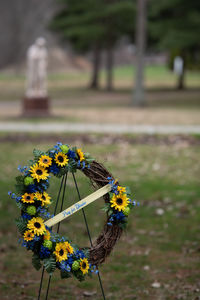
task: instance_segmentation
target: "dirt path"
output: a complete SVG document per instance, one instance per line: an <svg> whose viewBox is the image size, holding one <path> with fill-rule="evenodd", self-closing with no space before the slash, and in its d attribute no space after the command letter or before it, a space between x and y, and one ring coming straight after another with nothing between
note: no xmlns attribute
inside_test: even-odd
<svg viewBox="0 0 200 300"><path fill-rule="evenodd" d="M127 133L136 134L165 134L200 134L200 125L138 125L118 124L114 124L82 123L59 123L55 122L47 123L20 122L19 122L0 122L0 132L25 132L48 133L68 133L72 132L79 133L106 133L123 134Z"/></svg>

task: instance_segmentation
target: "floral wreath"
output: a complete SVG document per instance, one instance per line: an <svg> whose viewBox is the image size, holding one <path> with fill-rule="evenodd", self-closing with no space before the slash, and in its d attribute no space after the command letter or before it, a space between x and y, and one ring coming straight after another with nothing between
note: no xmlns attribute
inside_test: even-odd
<svg viewBox="0 0 200 300"><path fill-rule="evenodd" d="M86 275L90 275L98 272L97 266L103 262L110 253L126 225L130 209L137 204L129 198L130 193L128 188L122 187L103 166L97 162L87 153L85 153L79 148L74 147L70 149L68 145L58 143L54 147L45 152L38 150L33 150L34 159L29 161L29 165L23 167L19 166L18 169L22 174L16 178L16 193L8 192L12 199L15 199L17 206L21 211L21 215L15 222L22 237L20 240L21 245L27 249L33 251L32 263L36 270L40 269L42 264L48 273L52 274L57 267L60 271L62 279L74 276L79 280L84 280ZM91 248L81 248L73 243L67 238L53 232L51 228L45 226L44 222L54 216L49 213L48 209L51 203L51 198L47 192L49 185L50 173L57 177L61 177L68 172L75 172L80 169L91 181L94 187L102 187L109 183L112 187L111 191L104 196L105 204L103 209L107 214L107 218L103 230Z"/></svg>

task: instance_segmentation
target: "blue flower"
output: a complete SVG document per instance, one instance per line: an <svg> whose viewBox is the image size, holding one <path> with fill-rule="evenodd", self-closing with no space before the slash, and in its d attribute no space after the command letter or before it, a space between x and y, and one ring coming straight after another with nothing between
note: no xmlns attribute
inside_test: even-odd
<svg viewBox="0 0 200 300"><path fill-rule="evenodd" d="M58 151L62 151L60 147L60 146L63 144L59 142L53 147Z"/></svg>
<svg viewBox="0 0 200 300"><path fill-rule="evenodd" d="M27 213L23 213L22 216L23 219L30 220L32 217Z"/></svg>
<svg viewBox="0 0 200 300"><path fill-rule="evenodd" d="M94 265L91 266L90 264L90 268L92 273L98 274L99 272L96 266Z"/></svg>
<svg viewBox="0 0 200 300"><path fill-rule="evenodd" d="M59 169L54 163L50 168L50 172L54 174L54 175L58 174L60 170Z"/></svg>
<svg viewBox="0 0 200 300"><path fill-rule="evenodd" d="M21 165L19 165L17 169L22 173L24 173L24 175L27 175L28 173L28 169L27 171L28 167L27 166L21 167Z"/></svg>
<svg viewBox="0 0 200 300"><path fill-rule="evenodd" d="M67 260L67 263L70 265L72 265L74 261L72 256L71 254Z"/></svg>
<svg viewBox="0 0 200 300"><path fill-rule="evenodd" d="M25 247L29 250L33 250L35 246L35 241L29 241L27 242L24 240L21 241L21 246L24 247Z"/></svg>
<svg viewBox="0 0 200 300"><path fill-rule="evenodd" d="M38 185L38 187L37 188L40 193L43 193L43 188L42 187Z"/></svg>
<svg viewBox="0 0 200 300"><path fill-rule="evenodd" d="M82 260L85 256L84 252L80 250L77 250L75 253L76 258L78 259L82 258Z"/></svg>
<svg viewBox="0 0 200 300"><path fill-rule="evenodd" d="M114 225L110 222L108 222L107 225L111 226Z"/></svg>
<svg viewBox="0 0 200 300"><path fill-rule="evenodd" d="M55 153L57 153L57 151L55 150L50 150L49 152L49 156L52 158L54 158Z"/></svg>
<svg viewBox="0 0 200 300"><path fill-rule="evenodd" d="M70 158L75 159L76 157L76 153L73 151L69 149L67 153L67 156Z"/></svg>
<svg viewBox="0 0 200 300"><path fill-rule="evenodd" d="M38 191L38 186L34 185L36 184L30 184L32 185L28 185L27 188L27 192L30 193L34 193Z"/></svg>
<svg viewBox="0 0 200 300"><path fill-rule="evenodd" d="M40 250L39 254L40 258L43 258L41 259L49 257L51 252L50 251L46 246L45 248L42 244Z"/></svg>
<svg viewBox="0 0 200 300"><path fill-rule="evenodd" d="M16 197L16 201L17 203L21 200L21 196L17 196L19 197Z"/></svg>
<svg viewBox="0 0 200 300"><path fill-rule="evenodd" d="M40 236L35 235L33 239L35 241L40 241Z"/></svg>
<svg viewBox="0 0 200 300"><path fill-rule="evenodd" d="M11 199L15 199L16 197L15 193L12 193L11 195Z"/></svg>
<svg viewBox="0 0 200 300"><path fill-rule="evenodd" d="M113 224L110 222L116 221L117 223L122 222L123 222L125 218L125 214L124 216L123 212L119 212L112 214L109 219L109 222L107 224L111 226Z"/></svg>
<svg viewBox="0 0 200 300"><path fill-rule="evenodd" d="M108 182L112 187L111 192L117 195L119 194L119 191L117 189L118 185L116 183L115 185L115 180L111 177L107 177L107 178L109 182Z"/></svg>
<svg viewBox="0 0 200 300"><path fill-rule="evenodd" d="M37 211L39 215L40 216L46 219L48 219L54 216L50 214L47 209L40 207L39 208L38 206Z"/></svg>
<svg viewBox="0 0 200 300"><path fill-rule="evenodd" d="M82 164L82 171L85 167L85 161L83 161Z"/></svg>
<svg viewBox="0 0 200 300"><path fill-rule="evenodd" d="M70 272L71 270L71 268L69 264L68 265L68 261L62 261L59 265L60 269L63 271L65 271Z"/></svg>
<svg viewBox="0 0 200 300"><path fill-rule="evenodd" d="M115 214L114 217L117 221L123 221L125 217L126 216L122 213L124 212L119 212Z"/></svg>
<svg viewBox="0 0 200 300"><path fill-rule="evenodd" d="M45 190L47 190L47 189L49 186L49 181L48 178L45 182L41 183L41 188Z"/></svg>

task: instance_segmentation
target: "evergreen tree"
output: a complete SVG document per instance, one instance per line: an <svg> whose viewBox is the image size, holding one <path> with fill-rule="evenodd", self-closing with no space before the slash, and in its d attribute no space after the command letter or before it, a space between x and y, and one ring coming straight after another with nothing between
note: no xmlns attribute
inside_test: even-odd
<svg viewBox="0 0 200 300"><path fill-rule="evenodd" d="M151 0L149 8L150 8L150 26L149 30L150 34L157 43L157 44L160 49L169 50L172 62L175 56L181 56L184 61L184 67L183 74L179 77L177 87L181 90L184 86L184 79L185 69L195 65L200 65L200 41L199 37L200 27L200 0L165 0L159 1L155 0Z"/></svg>
<svg viewBox="0 0 200 300"><path fill-rule="evenodd" d="M69 40L76 51L85 52L89 50L93 50L93 66L92 77L90 85L91 88L98 88L98 79L101 60L101 53L104 48L106 52L106 58L107 82L106 86L107 90L112 90L112 84L113 54L114 47L119 38L124 35L133 35L134 29L134 17L135 11L134 0L62 0L62 6L60 11L54 18L51 24L51 28L58 31L64 39Z"/></svg>

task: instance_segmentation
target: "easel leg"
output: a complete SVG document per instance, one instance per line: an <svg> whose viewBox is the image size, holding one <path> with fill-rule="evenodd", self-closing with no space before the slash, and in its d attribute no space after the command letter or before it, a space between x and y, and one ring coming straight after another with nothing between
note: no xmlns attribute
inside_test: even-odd
<svg viewBox="0 0 200 300"><path fill-rule="evenodd" d="M89 229L89 228L86 216L84 209L82 209L83 216L85 223L89 239L91 247L93 247L93 245L90 232ZM98 277L101 290L102 294L104 300L106 300L104 291L101 278L98 268L97 266L98 273ZM81 198L77 183L74 173L72 173L74 181L78 196L79 200L81 200Z"/></svg>
<svg viewBox="0 0 200 300"><path fill-rule="evenodd" d="M62 178L58 194L54 210L54 215L55 215L57 210L58 204L60 197L60 195L63 187L63 192L61 206L60 211L62 211L63 207L63 205L65 193L67 179L67 175L69 174L65 174ZM41 277L39 290L38 295L38 300L40 300L41 291L43 282L44 274L44 269L45 269L43 266ZM48 299L48 295L51 279L51 274L49 277L47 289L45 298L46 300ZM59 232L60 224L59 222L57 229L57 233ZM64 184L64 189L63 186L63 182Z"/></svg>

